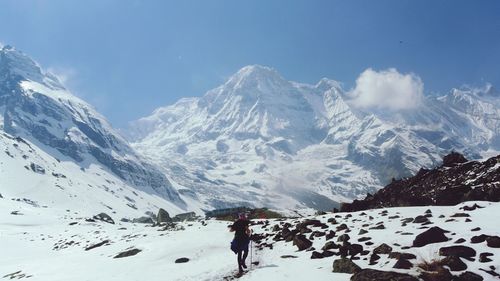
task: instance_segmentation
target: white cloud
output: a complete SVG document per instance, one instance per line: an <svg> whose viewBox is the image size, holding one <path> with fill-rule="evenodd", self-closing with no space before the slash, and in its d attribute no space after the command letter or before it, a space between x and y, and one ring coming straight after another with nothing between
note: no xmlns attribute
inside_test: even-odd
<svg viewBox="0 0 500 281"><path fill-rule="evenodd" d="M351 102L354 106L362 108L369 108L388 109L394 111L410 109L420 106L423 96L423 91L424 85L420 77L412 73L408 74L403 74L392 68L386 70L378 71L368 68L357 78L355 87L348 93L351 98Z"/></svg>
<svg viewBox="0 0 500 281"><path fill-rule="evenodd" d="M66 67L49 67L46 71L53 75L64 85L66 85L74 80L77 74L77 72L75 69Z"/></svg>

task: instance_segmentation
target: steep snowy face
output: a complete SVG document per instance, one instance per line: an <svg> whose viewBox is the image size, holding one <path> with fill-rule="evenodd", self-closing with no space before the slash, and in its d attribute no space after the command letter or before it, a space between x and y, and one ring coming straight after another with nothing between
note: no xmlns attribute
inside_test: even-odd
<svg viewBox="0 0 500 281"><path fill-rule="evenodd" d="M40 66L27 56L11 47L7 46L0 49L0 130L12 137L20 137L33 143L41 149L48 152L57 159L64 161L73 161L83 168L87 168L93 164L101 165L126 182L146 191L157 194L171 201L183 205L182 200L163 173L141 159L123 138L119 136L106 120L88 104L67 91L57 78L43 71Z"/></svg>
<svg viewBox="0 0 500 281"><path fill-rule="evenodd" d="M132 122L133 146L163 167L175 182L186 188L180 189L208 207L243 204L293 207L300 206L318 207L313 201L323 206L332 206L332 201L348 201L374 191L394 179L409 176L421 168L439 165L442 156L453 150L462 152L472 159L477 158L489 151L498 151L499 117L498 94L490 88L483 91L455 90L443 97L424 97L419 106L397 111L361 108L356 107L351 98L335 80L323 79L315 85L310 85L287 81L271 68L253 65L242 68L225 83L199 98L183 99L173 105L156 109L152 115Z"/></svg>

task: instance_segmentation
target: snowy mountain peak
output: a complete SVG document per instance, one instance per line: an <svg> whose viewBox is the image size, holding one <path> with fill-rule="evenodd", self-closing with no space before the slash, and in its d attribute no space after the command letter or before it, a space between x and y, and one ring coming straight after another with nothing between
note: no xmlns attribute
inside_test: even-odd
<svg viewBox="0 0 500 281"><path fill-rule="evenodd" d="M38 63L28 56L20 51L9 45L6 45L0 49L0 81L13 80L19 81L24 80L28 80L43 84L53 89L64 89L63 85L60 82L54 75L44 72Z"/></svg>

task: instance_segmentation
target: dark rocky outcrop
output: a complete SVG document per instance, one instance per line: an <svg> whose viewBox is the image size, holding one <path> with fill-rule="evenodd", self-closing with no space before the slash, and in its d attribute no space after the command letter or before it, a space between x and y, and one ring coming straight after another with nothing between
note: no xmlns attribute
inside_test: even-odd
<svg viewBox="0 0 500 281"><path fill-rule="evenodd" d="M491 158L483 162L473 161L467 161L456 152L444 157L443 165L431 170L422 170L413 177L395 180L385 187L372 195L371 194L362 200L355 200L351 203L344 203L341 207L341 212L351 212L384 207L440 205L455 205L461 202L479 200L500 202L500 168L495 165L500 162L500 155Z"/></svg>

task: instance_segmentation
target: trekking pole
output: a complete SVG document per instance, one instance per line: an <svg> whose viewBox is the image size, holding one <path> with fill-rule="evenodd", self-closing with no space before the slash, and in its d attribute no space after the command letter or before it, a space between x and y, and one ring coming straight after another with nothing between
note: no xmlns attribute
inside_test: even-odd
<svg viewBox="0 0 500 281"><path fill-rule="evenodd" d="M250 268L251 270L253 267L253 242L254 241L250 240L250 261L251 259Z"/></svg>

